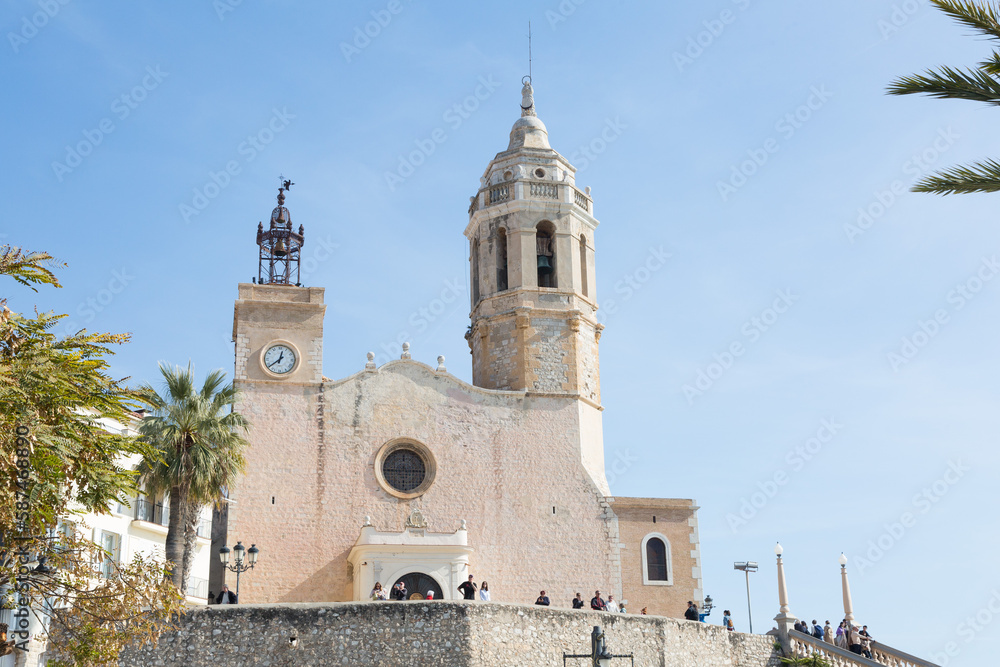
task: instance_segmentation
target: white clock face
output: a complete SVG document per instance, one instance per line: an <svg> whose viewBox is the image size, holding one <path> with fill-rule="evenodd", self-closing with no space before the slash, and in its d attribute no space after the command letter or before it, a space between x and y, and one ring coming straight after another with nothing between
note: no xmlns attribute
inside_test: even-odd
<svg viewBox="0 0 1000 667"><path fill-rule="evenodd" d="M268 348L263 357L265 367L271 372L277 374L285 374L291 371L295 365L296 359L295 353L288 345L278 344Z"/></svg>

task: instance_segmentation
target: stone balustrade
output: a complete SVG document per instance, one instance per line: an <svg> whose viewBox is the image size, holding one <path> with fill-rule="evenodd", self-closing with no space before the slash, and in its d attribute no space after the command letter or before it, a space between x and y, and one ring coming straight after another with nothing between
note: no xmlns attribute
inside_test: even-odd
<svg viewBox="0 0 1000 667"><path fill-rule="evenodd" d="M487 188L482 194L483 198L481 203L479 195L473 198L469 208L470 216L482 207L487 207L516 199L547 200L574 204L590 214L592 210L592 206L590 197L570 184L547 181L526 181L509 182Z"/></svg>
<svg viewBox="0 0 1000 667"><path fill-rule="evenodd" d="M872 644L873 659L869 659L801 632L789 630L789 642L793 656L798 657L809 657L815 653L819 654L834 667L853 667L860 665L867 667L939 667L933 663L921 659L876 642Z"/></svg>

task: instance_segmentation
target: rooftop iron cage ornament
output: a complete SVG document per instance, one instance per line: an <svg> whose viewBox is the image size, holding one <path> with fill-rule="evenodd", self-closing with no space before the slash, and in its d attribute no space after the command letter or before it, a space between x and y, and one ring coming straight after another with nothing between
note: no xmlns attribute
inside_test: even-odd
<svg viewBox="0 0 1000 667"><path fill-rule="evenodd" d="M257 284L289 285L300 286L300 272L301 250L304 243L304 227L300 225L297 233L293 232L289 210L284 206L285 194L294 183L289 180L283 180L277 196L278 206L272 210L268 231L264 230L263 223L258 224L256 243L259 247L259 271Z"/></svg>

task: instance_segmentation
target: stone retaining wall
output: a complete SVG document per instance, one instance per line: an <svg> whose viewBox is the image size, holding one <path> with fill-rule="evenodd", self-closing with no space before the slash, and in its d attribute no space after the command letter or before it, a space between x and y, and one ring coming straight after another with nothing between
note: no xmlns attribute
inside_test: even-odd
<svg viewBox="0 0 1000 667"><path fill-rule="evenodd" d="M779 667L772 637L728 632L719 626L660 617L563 610L495 603L447 602L388 602L217 606L194 608L184 615L175 629L164 634L157 647L128 650L119 661L122 667L314 666L327 665L378 665L382 667L466 666L489 667L563 665L563 653L589 653L592 626L604 626L610 650L617 654L635 653L635 665L666 667ZM569 664L587 666L586 660L573 660Z"/></svg>

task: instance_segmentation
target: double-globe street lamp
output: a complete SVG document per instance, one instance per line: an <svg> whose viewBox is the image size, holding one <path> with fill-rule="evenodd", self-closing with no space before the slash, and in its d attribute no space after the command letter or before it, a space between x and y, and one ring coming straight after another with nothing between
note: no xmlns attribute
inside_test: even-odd
<svg viewBox="0 0 1000 667"><path fill-rule="evenodd" d="M253 543L249 549L245 549L241 541L238 541L236 546L232 549L233 563L229 563L231 550L226 546L223 546L219 552L220 561L226 569L236 573L237 577L235 594L237 599L239 598L239 589L240 573L253 569L258 559L259 551Z"/></svg>

